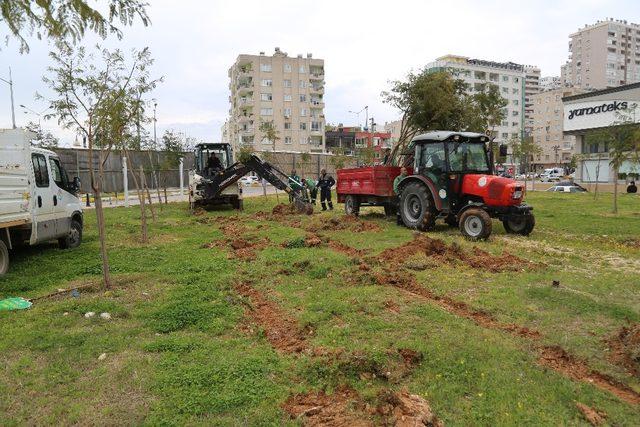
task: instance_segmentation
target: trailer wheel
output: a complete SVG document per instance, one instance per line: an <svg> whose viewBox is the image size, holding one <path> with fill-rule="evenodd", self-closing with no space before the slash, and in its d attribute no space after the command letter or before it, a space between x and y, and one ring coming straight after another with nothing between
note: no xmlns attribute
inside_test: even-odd
<svg viewBox="0 0 640 427"><path fill-rule="evenodd" d="M345 213L348 215L357 216L359 215L360 203L357 197L352 195L347 195L345 198Z"/></svg>
<svg viewBox="0 0 640 427"><path fill-rule="evenodd" d="M65 237L58 239L58 244L61 249L72 249L77 247L81 244L82 238L82 225L78 220L72 219L71 221L69 234Z"/></svg>
<svg viewBox="0 0 640 427"><path fill-rule="evenodd" d="M459 227L462 234L469 239L474 241L487 239L491 233L492 229L492 223L491 218L487 212L479 208L471 208L467 210L460 216Z"/></svg>
<svg viewBox="0 0 640 427"><path fill-rule="evenodd" d="M523 215L519 216L514 216L506 218L503 222L504 227L507 233L512 234L517 234L525 236L528 236L532 231L535 226L535 219L533 215Z"/></svg>
<svg viewBox="0 0 640 427"><path fill-rule="evenodd" d="M435 219L437 212L434 206L432 196L426 186L418 182L414 182L407 185L403 190L401 194L400 207L399 207L402 220L405 226L409 228L414 228L423 231L427 231L433 229L435 225Z"/></svg>
<svg viewBox="0 0 640 427"><path fill-rule="evenodd" d="M2 239L0 239L0 276L4 275L8 270L9 266L9 254L8 249L6 245Z"/></svg>

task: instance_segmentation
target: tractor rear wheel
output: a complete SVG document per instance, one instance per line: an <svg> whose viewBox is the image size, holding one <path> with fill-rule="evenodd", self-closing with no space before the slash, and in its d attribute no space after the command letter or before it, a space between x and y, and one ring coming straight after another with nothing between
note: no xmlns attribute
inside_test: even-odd
<svg viewBox="0 0 640 427"><path fill-rule="evenodd" d="M509 217L503 220L503 224L505 229L507 233L512 234L517 234L525 236L528 236L532 231L535 226L535 219L533 215L522 215L520 216L515 216Z"/></svg>
<svg viewBox="0 0 640 427"><path fill-rule="evenodd" d="M435 225L435 220L437 213L436 209L434 205L432 196L428 188L424 185L418 182L414 182L409 184L402 190L399 208L402 220L405 226L409 228L414 228L423 231L427 231L433 229Z"/></svg>
<svg viewBox="0 0 640 427"><path fill-rule="evenodd" d="M358 216L359 215L360 203L357 197L352 195L347 195L345 199L345 211L346 215L354 216Z"/></svg>
<svg viewBox="0 0 640 427"><path fill-rule="evenodd" d="M492 229L492 223L491 218L487 212L479 208L471 208L463 212L461 216L460 215L459 227L462 234L467 238L474 241L487 239L491 233Z"/></svg>

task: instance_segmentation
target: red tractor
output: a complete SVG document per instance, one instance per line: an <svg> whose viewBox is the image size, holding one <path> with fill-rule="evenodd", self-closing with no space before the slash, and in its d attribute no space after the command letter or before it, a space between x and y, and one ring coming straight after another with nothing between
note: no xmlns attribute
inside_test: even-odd
<svg viewBox="0 0 640 427"><path fill-rule="evenodd" d="M338 201L344 203L346 213L357 215L361 205L384 206L387 214L398 213L404 226L424 231L432 229L437 219L442 219L451 226L457 226L464 236L472 240L486 239L492 232L492 217L501 220L507 232L529 236L536 224L531 207L523 203L524 189L522 185L511 179L495 176L493 171L488 137L482 134L466 132L436 131L417 136L413 139L406 152L400 153L405 160L399 163L407 165L407 176L400 181L397 194L393 191L393 181L400 173L400 166L377 166L339 170L337 187ZM501 155L506 154L506 146L501 146Z"/></svg>

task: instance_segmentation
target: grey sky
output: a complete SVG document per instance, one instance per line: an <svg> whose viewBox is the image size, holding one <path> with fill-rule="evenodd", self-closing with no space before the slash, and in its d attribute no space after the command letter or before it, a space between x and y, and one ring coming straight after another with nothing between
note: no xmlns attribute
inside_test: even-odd
<svg viewBox="0 0 640 427"><path fill-rule="evenodd" d="M228 113L228 69L238 54L265 51L270 55L276 45L291 55L311 52L316 57L325 59L326 78L325 101L327 122L353 124L358 120L348 110L359 110L366 104L379 125L397 118L397 113L380 101L380 92L388 87L388 80L402 78L410 69L418 69L439 56L449 53L499 61L509 61L540 66L543 75L559 75L560 67L567 59L568 35L584 25L609 17L636 22L640 21L640 5L639 1L567 0L517 2L513 1L333 1L280 0L260 1L150 0L149 14L153 25L146 28L139 24L126 29L123 41L109 39L102 45L127 49L149 46L156 61L153 72L166 80L153 94L158 100L158 133L171 128L208 141L219 141L220 128ZM30 54L19 55L17 41L11 40L0 52L0 77L7 78L9 64L13 70L16 104L24 104L39 112L44 105L34 100L35 91L48 95L40 79L49 63L47 42L33 39ZM10 127L9 91L6 84L0 82L0 128ZM54 122L42 124L61 136L65 144L70 143L71 133L58 130ZM36 117L16 108L18 127ZM98 40L89 36L83 43L90 47ZM3 38L7 30L0 22L0 34Z"/></svg>

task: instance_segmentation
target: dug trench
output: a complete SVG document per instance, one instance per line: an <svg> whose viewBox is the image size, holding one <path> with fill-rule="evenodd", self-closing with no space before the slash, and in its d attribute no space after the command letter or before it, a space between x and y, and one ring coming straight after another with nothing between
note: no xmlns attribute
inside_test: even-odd
<svg viewBox="0 0 640 427"><path fill-rule="evenodd" d="M543 336L539 331L512 323L503 323L487 312L474 309L465 303L441 295L437 295L418 283L415 276L405 264L415 254L425 254L428 258L437 260L436 264L463 263L473 268L486 270L490 272L517 271L527 268L538 268L538 265L505 252L499 257L477 248L467 252L455 244L449 245L438 239L433 239L418 233L412 241L398 247L383 251L378 257L358 264L357 271L362 276L360 282L369 282L398 289L408 294L434 303L450 313L470 320L480 327L503 331L519 337L536 342ZM603 390L610 392L625 402L636 405L640 404L640 394L634 390L609 376L589 368L586 362L571 355L559 346L545 346L533 344L539 356L538 363L574 380L590 383ZM626 360L628 365L638 353L630 353L625 346L636 341L638 332L634 329L624 329L619 333L616 341L619 351L615 352ZM638 352L637 347L631 344L631 348Z"/></svg>

